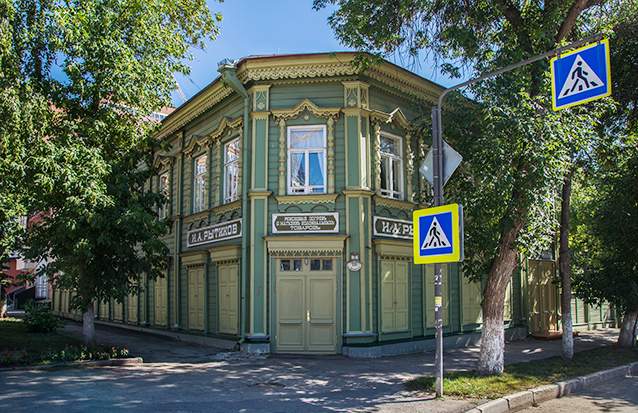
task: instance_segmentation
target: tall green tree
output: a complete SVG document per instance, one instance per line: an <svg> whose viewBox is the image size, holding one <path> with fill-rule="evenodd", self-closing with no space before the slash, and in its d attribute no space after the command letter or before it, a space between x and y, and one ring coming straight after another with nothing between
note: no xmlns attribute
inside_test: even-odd
<svg viewBox="0 0 638 413"><path fill-rule="evenodd" d="M595 169L589 171L589 175L579 183L578 194L573 210L575 224L575 230L572 236L575 263L574 280L576 294L590 304L599 305L605 302L610 303L621 318L621 329L618 340L619 346L630 347L636 344L636 327L638 320L638 135L634 133L612 147L606 148Z"/></svg>
<svg viewBox="0 0 638 413"><path fill-rule="evenodd" d="M166 248L158 239L167 227L157 219L156 209L163 200L143 187L152 175L152 153L158 144L152 137L157 126L147 120L150 113L170 103L170 95L175 87L174 73L187 73L191 47L203 47L205 40L216 36L221 16L211 14L204 0L154 0L143 2L132 0L70 0L59 2L44 0L2 1L9 12L3 15L3 25L9 32L10 58L18 69L17 78L31 85L42 98L51 122L38 125L36 150L26 149L35 166L25 184L31 195L29 210L43 212L41 222L28 231L24 247L28 257L43 263L39 271L47 274L58 287L73 290L72 305L83 312L84 338L88 344L94 342L93 306L96 301L114 298L120 302L130 293L135 293L141 274L156 278L165 266ZM24 104L33 104L27 93L23 99Z"/></svg>
<svg viewBox="0 0 638 413"><path fill-rule="evenodd" d="M547 218L549 206L554 200L564 173L566 152L565 142L571 132L566 126L583 127L588 123L587 114L569 110L559 116L548 113L547 62L538 62L484 83L473 89L475 99L484 107L478 118L483 121L481 147L473 147L477 152L463 151L463 155L474 158L477 163L467 162L474 173L470 182L459 184L472 191L464 199L468 222L468 261L464 266L466 274L476 277L486 274L482 307L484 321L478 370L484 375L503 372L504 329L503 318L505 290L517 265L518 252L531 252L538 247L539 233L547 234L556 229ZM366 0L315 0L314 5L319 8L332 4L338 7L328 20L343 43L357 49L383 55L402 53L416 60L426 55L441 63L442 70L457 76L465 69L473 76L552 49L565 42L582 37L592 21L609 12L613 2L596 0L545 1L505 0L494 1ZM482 230L471 229L470 225L483 226Z"/></svg>

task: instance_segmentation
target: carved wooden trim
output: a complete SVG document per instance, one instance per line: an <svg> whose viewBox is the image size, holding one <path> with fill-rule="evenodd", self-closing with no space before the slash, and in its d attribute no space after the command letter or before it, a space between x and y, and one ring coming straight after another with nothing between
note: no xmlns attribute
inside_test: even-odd
<svg viewBox="0 0 638 413"><path fill-rule="evenodd" d="M320 194L298 195L289 195L277 196L276 199L279 204L306 204L329 203L335 203L338 196L337 192L332 194Z"/></svg>
<svg viewBox="0 0 638 413"><path fill-rule="evenodd" d="M399 209L409 211L413 211L418 205L412 202L399 200L378 195L373 196L375 205Z"/></svg>
<svg viewBox="0 0 638 413"><path fill-rule="evenodd" d="M335 145L334 128L335 120L333 116L328 118L327 125L327 173L327 192L330 194L334 193L335 189Z"/></svg>
<svg viewBox="0 0 638 413"><path fill-rule="evenodd" d="M380 194L381 188L381 127L379 122L374 122L374 184L374 188L377 194Z"/></svg>
<svg viewBox="0 0 638 413"><path fill-rule="evenodd" d="M223 179L222 174L221 147L221 140L217 139L215 142L214 152L215 162L215 167L213 180L214 188L214 197L212 205L215 206L219 205L221 193L220 190L222 187L222 181Z"/></svg>
<svg viewBox="0 0 638 413"><path fill-rule="evenodd" d="M306 110L316 116L325 118L334 117L338 117L338 116L342 108L322 108L317 106L313 102L306 98L304 99L292 108L288 109L273 110L271 113L275 119L284 119L286 120L298 117L302 112Z"/></svg>
<svg viewBox="0 0 638 413"><path fill-rule="evenodd" d="M279 139L278 174L278 192L280 196L285 195L287 191L286 186L286 151L287 147L286 142L286 121L283 117L278 121L280 130Z"/></svg>
<svg viewBox="0 0 638 413"><path fill-rule="evenodd" d="M241 116L239 116L233 119L226 117L222 118L217 128L212 132L208 135L208 139L212 142L218 140L224 133L228 129L234 129L239 127L243 124L243 120Z"/></svg>
<svg viewBox="0 0 638 413"><path fill-rule="evenodd" d="M406 165L406 173L407 177L406 182L406 199L411 202L414 202L413 191L413 185L414 163L414 154L412 150L412 143L411 145L412 136L409 131L404 138L405 143Z"/></svg>

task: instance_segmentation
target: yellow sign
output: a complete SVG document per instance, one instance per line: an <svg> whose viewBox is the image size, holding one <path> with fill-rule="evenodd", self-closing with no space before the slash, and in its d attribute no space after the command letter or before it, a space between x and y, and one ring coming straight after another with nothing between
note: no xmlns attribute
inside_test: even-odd
<svg viewBox="0 0 638 413"><path fill-rule="evenodd" d="M463 260L462 212L462 207L458 204L451 204L442 206L414 211L413 216L413 224L414 232L413 238L414 264L428 264L458 262Z"/></svg>

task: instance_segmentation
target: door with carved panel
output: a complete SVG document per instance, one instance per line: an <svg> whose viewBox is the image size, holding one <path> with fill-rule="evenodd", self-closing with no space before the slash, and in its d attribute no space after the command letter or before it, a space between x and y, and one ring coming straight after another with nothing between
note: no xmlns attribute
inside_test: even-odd
<svg viewBox="0 0 638 413"><path fill-rule="evenodd" d="M277 313L276 328L276 351L290 353L308 352L313 353L335 353L337 349L337 332L336 323L337 315L336 292L336 275L335 260L331 258L290 258L292 259L277 259L276 284L276 309Z"/></svg>
<svg viewBox="0 0 638 413"><path fill-rule="evenodd" d="M227 334L238 334L238 290L239 268L238 262L229 264L223 264L219 265L219 332Z"/></svg>

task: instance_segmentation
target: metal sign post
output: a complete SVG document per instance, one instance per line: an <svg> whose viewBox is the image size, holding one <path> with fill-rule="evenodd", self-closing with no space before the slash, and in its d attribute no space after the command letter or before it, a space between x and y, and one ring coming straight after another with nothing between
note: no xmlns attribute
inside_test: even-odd
<svg viewBox="0 0 638 413"><path fill-rule="evenodd" d="M566 52L589 43L602 40L602 34L592 36L532 57L522 61L482 75L443 90L436 106L432 108L433 168L433 180L434 206L441 206L444 202L444 179L443 174L444 170L443 143L443 129L441 112L443 100L448 93L487 79L510 71L537 61L555 56L560 56L562 52ZM434 264L434 281L436 344L435 366L436 374L435 389L437 397L441 397L443 393L443 351L442 306L442 281L441 264Z"/></svg>

